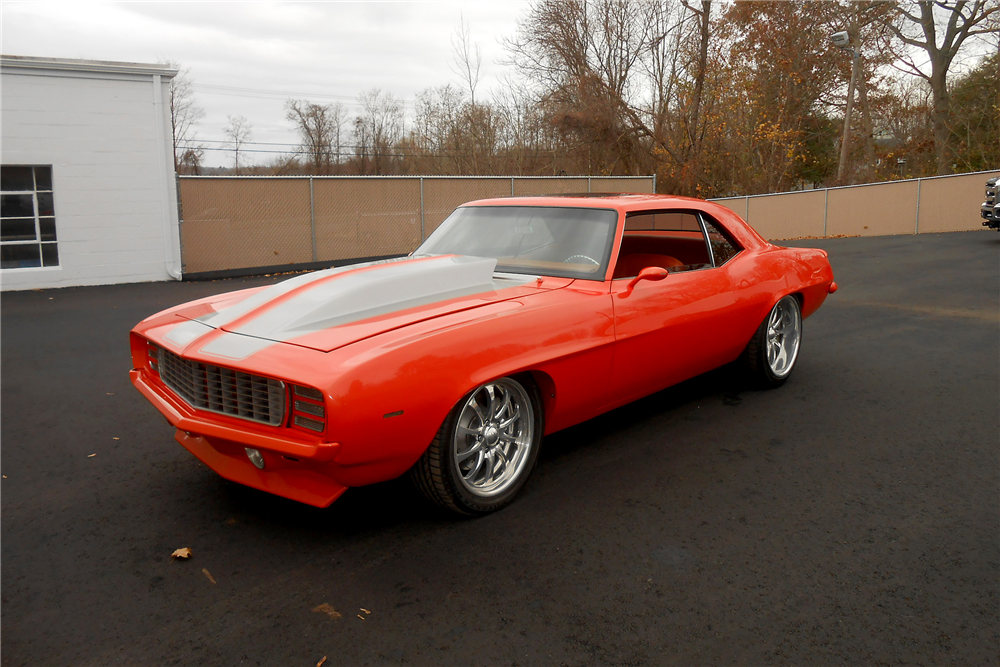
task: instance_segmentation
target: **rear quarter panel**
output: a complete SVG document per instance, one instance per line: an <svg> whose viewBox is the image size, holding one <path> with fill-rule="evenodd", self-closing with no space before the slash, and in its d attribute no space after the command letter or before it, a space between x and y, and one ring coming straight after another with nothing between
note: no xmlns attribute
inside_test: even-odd
<svg viewBox="0 0 1000 667"><path fill-rule="evenodd" d="M825 251L814 249L786 248L770 245L758 250L745 250L727 263L736 293L736 308L739 313L736 340L738 351L743 349L775 303L791 293L799 296L804 319L816 311L826 298L833 275Z"/></svg>

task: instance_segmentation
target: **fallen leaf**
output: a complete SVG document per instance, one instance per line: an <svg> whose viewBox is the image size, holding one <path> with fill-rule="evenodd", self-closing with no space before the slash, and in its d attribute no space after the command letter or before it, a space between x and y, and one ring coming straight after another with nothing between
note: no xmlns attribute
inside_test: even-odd
<svg viewBox="0 0 1000 667"><path fill-rule="evenodd" d="M91 458L96 456L98 454L94 453L89 455L88 454L87 458Z"/></svg>
<svg viewBox="0 0 1000 667"><path fill-rule="evenodd" d="M4 478L2 479L7 479L7 476L5 475L1 476Z"/></svg>
<svg viewBox="0 0 1000 667"><path fill-rule="evenodd" d="M207 569L203 568L202 570L203 574L207 577L212 584L217 584L216 580L213 577Z"/></svg>
<svg viewBox="0 0 1000 667"><path fill-rule="evenodd" d="M360 611L364 612L365 615L370 615L371 613L371 611L363 608L360 608Z"/></svg>
<svg viewBox="0 0 1000 667"><path fill-rule="evenodd" d="M338 619L343 616L338 612L330 605L327 603L323 603L313 609L312 611L315 612L327 614L331 619Z"/></svg>
<svg viewBox="0 0 1000 667"><path fill-rule="evenodd" d="M362 620L365 620L365 617L360 614L358 614L357 617Z"/></svg>
<svg viewBox="0 0 1000 667"><path fill-rule="evenodd" d="M118 437L113 437L113 440L120 440L120 438Z"/></svg>
<svg viewBox="0 0 1000 667"><path fill-rule="evenodd" d="M327 656L325 656L317 663L316 667L322 667L322 666L327 660Z"/></svg>
<svg viewBox="0 0 1000 667"><path fill-rule="evenodd" d="M193 553L190 548L181 548L174 551L171 555L171 559L188 559L192 557Z"/></svg>

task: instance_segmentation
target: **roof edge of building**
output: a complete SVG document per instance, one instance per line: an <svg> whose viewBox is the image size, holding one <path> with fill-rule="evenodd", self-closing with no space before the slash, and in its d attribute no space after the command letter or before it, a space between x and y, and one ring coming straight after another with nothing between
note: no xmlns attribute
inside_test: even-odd
<svg viewBox="0 0 1000 667"><path fill-rule="evenodd" d="M162 64L154 64L76 59L5 55L0 55L0 70L11 68L16 68L58 71L120 74L159 75L166 78L172 78L178 74L178 70Z"/></svg>

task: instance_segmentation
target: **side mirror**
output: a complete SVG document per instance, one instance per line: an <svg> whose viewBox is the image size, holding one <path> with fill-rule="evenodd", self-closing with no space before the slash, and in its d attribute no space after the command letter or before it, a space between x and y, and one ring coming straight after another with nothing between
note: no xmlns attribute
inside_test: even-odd
<svg viewBox="0 0 1000 667"><path fill-rule="evenodd" d="M664 279L669 275L667 270L661 267L653 266L642 268L637 276L632 279L628 284L626 291L626 293L630 292L637 283L644 280L656 281L660 281Z"/></svg>

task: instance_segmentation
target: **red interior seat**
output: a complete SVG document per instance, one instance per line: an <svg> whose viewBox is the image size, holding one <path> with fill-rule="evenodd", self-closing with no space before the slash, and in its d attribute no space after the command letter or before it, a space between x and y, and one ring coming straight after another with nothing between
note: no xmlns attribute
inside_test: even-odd
<svg viewBox="0 0 1000 667"><path fill-rule="evenodd" d="M613 278L623 278L634 277L644 268L653 266L663 268L669 270L673 268L684 266L682 262L673 257L665 255L646 253L636 253L627 255L620 256L616 266Z"/></svg>
<svg viewBox="0 0 1000 667"><path fill-rule="evenodd" d="M646 253L664 255L674 258L680 261L682 265L695 265L710 263L704 238L700 237L682 237L674 235L682 232L671 233L643 232L626 232L621 244L620 256Z"/></svg>

